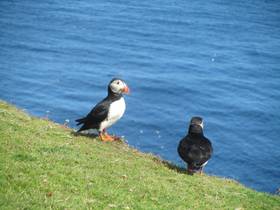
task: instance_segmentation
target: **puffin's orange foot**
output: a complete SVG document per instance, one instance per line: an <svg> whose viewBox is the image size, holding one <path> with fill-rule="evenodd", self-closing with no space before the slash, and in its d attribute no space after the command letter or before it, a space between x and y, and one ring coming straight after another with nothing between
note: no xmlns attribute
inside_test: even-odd
<svg viewBox="0 0 280 210"><path fill-rule="evenodd" d="M106 138L110 139L110 141L115 141L116 140L115 136L112 136L107 133L103 134L107 137Z"/></svg>
<svg viewBox="0 0 280 210"><path fill-rule="evenodd" d="M101 134L103 133L99 134L100 139L105 142L110 142L114 141L114 138L107 134Z"/></svg>

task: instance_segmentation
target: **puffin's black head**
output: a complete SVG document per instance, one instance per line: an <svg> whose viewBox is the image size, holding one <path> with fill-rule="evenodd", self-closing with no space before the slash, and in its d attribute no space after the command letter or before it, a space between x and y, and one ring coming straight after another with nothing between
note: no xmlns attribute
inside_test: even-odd
<svg viewBox="0 0 280 210"><path fill-rule="evenodd" d="M108 86L108 91L109 93L118 94L123 94L123 93L127 94L129 93L129 89L125 82L121 79L117 78L113 78L110 82Z"/></svg>
<svg viewBox="0 0 280 210"><path fill-rule="evenodd" d="M189 133L202 133L203 131L203 119L201 117L195 116L197 117L192 117L191 122L190 120Z"/></svg>

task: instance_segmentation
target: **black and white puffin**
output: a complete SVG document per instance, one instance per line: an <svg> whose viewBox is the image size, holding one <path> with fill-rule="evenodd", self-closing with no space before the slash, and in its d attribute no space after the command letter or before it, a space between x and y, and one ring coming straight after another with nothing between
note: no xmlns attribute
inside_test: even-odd
<svg viewBox="0 0 280 210"><path fill-rule="evenodd" d="M198 172L202 173L203 168L211 157L213 152L213 149L210 140L205 137L204 138L203 129L203 119L200 117L193 117L190 122L188 133L180 142L178 146L178 153L181 158L187 163L187 170L189 174L194 174L192 173Z"/></svg>
<svg viewBox="0 0 280 210"><path fill-rule="evenodd" d="M110 82L108 86L108 96L101 101L90 111L86 117L76 120L77 124L83 126L76 132L80 132L84 130L93 129L97 129L99 133L99 136L102 141L113 141L119 138L111 136L106 132L107 127L108 128L118 121L123 115L125 111L126 107L125 101L122 94L124 93L127 94L129 93L129 89L127 85L123 80L118 78L113 78Z"/></svg>

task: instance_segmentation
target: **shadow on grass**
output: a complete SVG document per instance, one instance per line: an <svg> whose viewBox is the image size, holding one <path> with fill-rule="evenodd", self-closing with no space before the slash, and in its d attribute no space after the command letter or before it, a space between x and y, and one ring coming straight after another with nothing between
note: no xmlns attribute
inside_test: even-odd
<svg viewBox="0 0 280 210"><path fill-rule="evenodd" d="M91 138L95 138L99 137L98 134L94 133L80 133L75 131L71 131L71 134L74 136L82 136Z"/></svg>
<svg viewBox="0 0 280 210"><path fill-rule="evenodd" d="M153 159L155 162L163 164L164 166L168 168L177 172L178 173L184 174L188 174L186 169L178 166L168 161L160 159L160 158L155 156Z"/></svg>
<svg viewBox="0 0 280 210"><path fill-rule="evenodd" d="M71 131L71 134L74 136L81 136L90 138L94 139L98 138L102 143L102 141L97 133L80 133L75 131ZM113 142L115 143L126 144L128 143L123 139L118 137L112 142L110 143L114 143Z"/></svg>
<svg viewBox="0 0 280 210"><path fill-rule="evenodd" d="M21 154L17 154L13 156L13 160L14 159L17 161L35 161L38 159L28 154L23 154L19 153Z"/></svg>
<svg viewBox="0 0 280 210"><path fill-rule="evenodd" d="M177 172L178 173L184 174L188 174L187 170L184 168L178 166L168 161L164 160L163 160L160 158L156 156L154 156L153 159L155 162L163 164L164 166L168 168ZM94 133L80 133L75 131L71 131L71 134L74 136L82 136L91 138L95 138L99 137L98 134ZM128 144L124 141L120 141L122 140L118 141L115 142L124 143Z"/></svg>

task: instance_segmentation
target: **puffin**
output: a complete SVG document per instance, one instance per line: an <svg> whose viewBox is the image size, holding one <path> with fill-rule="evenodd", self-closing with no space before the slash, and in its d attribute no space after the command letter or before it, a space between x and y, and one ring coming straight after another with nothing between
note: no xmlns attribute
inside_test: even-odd
<svg viewBox="0 0 280 210"><path fill-rule="evenodd" d="M203 118L201 117L196 116L191 119L189 127L188 133L184 138L180 140L177 150L179 155L182 159L183 161L187 163L187 172L192 175L193 174L197 172L199 172L201 175L206 164L207 164L213 153L213 149L210 140L205 137L203 133Z"/></svg>
<svg viewBox="0 0 280 210"><path fill-rule="evenodd" d="M84 117L76 120L77 126L82 125L77 132L81 132L85 130L91 129L95 129L98 131L100 139L103 141L111 141L118 140L120 137L114 137L109 135L105 130L117 122L123 115L125 111L126 107L125 101L123 95L124 94L129 94L130 90L126 83L121 79L117 78L113 78L108 85L108 95L103 100L96 104L88 114Z"/></svg>

